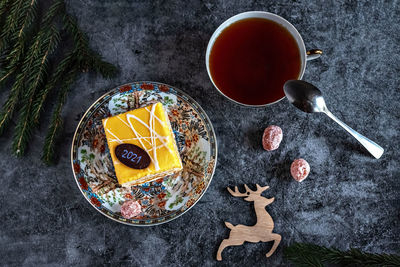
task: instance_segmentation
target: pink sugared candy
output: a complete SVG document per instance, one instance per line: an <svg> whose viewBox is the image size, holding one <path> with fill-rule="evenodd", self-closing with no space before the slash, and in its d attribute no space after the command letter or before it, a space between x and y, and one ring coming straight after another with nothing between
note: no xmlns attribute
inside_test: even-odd
<svg viewBox="0 0 400 267"><path fill-rule="evenodd" d="M140 214L141 212L141 205L136 201L132 200L128 200L124 202L121 207L121 213L124 218L130 219Z"/></svg>
<svg viewBox="0 0 400 267"><path fill-rule="evenodd" d="M291 174L296 181L300 182L304 180L308 175L310 171L310 167L307 161L301 158L293 161L293 162L291 165L291 170L290 168Z"/></svg>
<svg viewBox="0 0 400 267"><path fill-rule="evenodd" d="M283 137L283 133L281 128L279 126L271 125L264 130L264 133L262 139L262 144L264 149L268 151L276 150L279 146L281 142Z"/></svg>

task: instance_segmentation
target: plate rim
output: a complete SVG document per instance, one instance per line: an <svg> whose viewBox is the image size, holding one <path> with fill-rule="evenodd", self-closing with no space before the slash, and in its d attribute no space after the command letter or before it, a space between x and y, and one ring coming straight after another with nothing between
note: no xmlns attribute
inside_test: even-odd
<svg viewBox="0 0 400 267"><path fill-rule="evenodd" d="M112 88L103 94L99 97L87 108L85 112L82 116L77 125L72 139L70 153L70 158L72 171L74 178L76 184L84 198L95 210L104 216L112 220L125 225L137 227L149 227L159 225L170 222L178 218L187 212L195 206L204 195L208 189L211 183L214 176L218 160L218 143L213 125L208 115L204 110L200 104L196 101L188 94L180 89L165 83L143 80L145 81L137 81L125 83ZM74 147L75 140L77 137L78 130L86 117L87 113L92 110L91 109L94 105L98 104L98 101L103 98L112 91L114 91L123 86L127 85L138 84L143 83L150 83L160 85L165 85L184 95L191 101L193 101L197 106L200 112L202 112L206 120L208 120L209 125L210 125L215 144L215 161L211 175L208 183L204 190L197 200L188 208L176 216L163 221L149 224L134 224L122 221L112 217L98 209L86 196L79 184L74 169L73 155Z"/></svg>

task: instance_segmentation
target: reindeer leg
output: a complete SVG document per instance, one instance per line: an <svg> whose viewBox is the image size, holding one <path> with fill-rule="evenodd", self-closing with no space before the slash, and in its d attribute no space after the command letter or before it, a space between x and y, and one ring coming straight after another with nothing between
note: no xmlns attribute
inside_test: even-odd
<svg viewBox="0 0 400 267"><path fill-rule="evenodd" d="M223 250L228 246L229 246L228 241L227 243L228 239L224 239L221 243L218 250L217 255L217 260L220 261L222 260L222 255L221 255Z"/></svg>
<svg viewBox="0 0 400 267"><path fill-rule="evenodd" d="M272 233L270 236L273 241L274 239L274 243L271 249L266 255L267 258L271 256L274 252L279 244L281 240L281 236L278 234Z"/></svg>
<svg viewBox="0 0 400 267"><path fill-rule="evenodd" d="M243 244L244 242L244 240L230 239L224 239L221 243L218 250L217 255L217 260L220 261L222 260L222 255L221 255L224 248L231 246L238 246Z"/></svg>

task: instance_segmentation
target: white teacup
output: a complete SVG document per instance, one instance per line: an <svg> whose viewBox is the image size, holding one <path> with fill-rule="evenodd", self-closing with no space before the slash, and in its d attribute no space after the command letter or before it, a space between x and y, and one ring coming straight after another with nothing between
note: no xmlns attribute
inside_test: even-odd
<svg viewBox="0 0 400 267"><path fill-rule="evenodd" d="M277 23L286 28L296 41L298 48L300 52L301 60L301 69L299 75L296 79L302 79L306 66L306 62L317 58L321 56L322 51L318 49L315 49L307 51L303 40L301 36L295 27L289 22L283 18L275 14L267 12L261 11L250 11L235 15L224 22L217 28L211 37L208 44L206 54L206 65L208 74L215 88L223 95L230 100L236 103L247 106L262 106L271 105L278 102L284 98L284 97L274 102L266 104L260 105L252 105L241 103L231 98L223 93L218 87L215 83L211 74L210 69L209 62L210 54L212 50L214 43L224 29L225 29L233 23L242 20L250 18L261 18L273 21Z"/></svg>

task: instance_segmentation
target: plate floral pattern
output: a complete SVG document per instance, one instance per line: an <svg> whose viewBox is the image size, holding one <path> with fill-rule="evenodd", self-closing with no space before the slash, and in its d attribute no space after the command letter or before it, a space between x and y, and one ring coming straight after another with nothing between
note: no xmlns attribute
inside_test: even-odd
<svg viewBox="0 0 400 267"><path fill-rule="evenodd" d="M205 193L214 173L217 157L217 146L214 130L207 116L200 106L191 98L181 91L168 85L154 82L135 82L117 87L101 97L89 108L79 123L74 136L71 151L71 161L75 179L81 191L87 200L102 214L112 219L125 224L142 226L159 224L172 220L189 210L201 197ZM118 185L101 120L130 110L152 104L160 101L166 109L173 129L184 168L181 173L164 177L155 181L126 189ZM130 199L135 199L142 205L142 213L132 219L126 219L121 216L120 209L122 203Z"/></svg>

